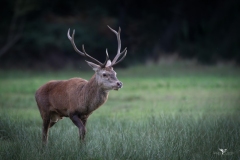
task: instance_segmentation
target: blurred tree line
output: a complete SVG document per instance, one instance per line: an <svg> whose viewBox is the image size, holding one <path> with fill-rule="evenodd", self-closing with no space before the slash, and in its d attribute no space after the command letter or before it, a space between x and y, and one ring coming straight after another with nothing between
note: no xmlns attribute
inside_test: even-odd
<svg viewBox="0 0 240 160"><path fill-rule="evenodd" d="M80 0L2 0L0 13L1 17L0 34L0 67L22 67L37 68L46 67L61 68L68 64L75 66L79 66L79 60L84 60L73 49L67 37L67 28L76 29L75 38L75 42L80 50L83 43L87 52L94 57L104 62L105 57L105 50L107 47L111 58L115 56L117 48L117 41L115 35L108 29L106 24L117 30L120 25L122 29L121 35L122 43L122 48L128 47L128 54L126 59L120 64L125 67L130 63L142 63L150 60L157 63L164 56L178 55L178 57L184 58L197 59L200 63L213 64L219 61L233 61L239 64L240 62L240 1L238 0L228 0L224 1L214 0L210 1L204 0L183 0L175 1L171 0L165 1L121 0L112 1L108 0L99 1L95 0L84 1Z"/></svg>

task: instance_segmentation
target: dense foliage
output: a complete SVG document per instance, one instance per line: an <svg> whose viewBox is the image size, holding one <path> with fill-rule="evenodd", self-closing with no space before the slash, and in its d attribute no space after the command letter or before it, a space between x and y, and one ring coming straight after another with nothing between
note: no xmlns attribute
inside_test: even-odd
<svg viewBox="0 0 240 160"><path fill-rule="evenodd" d="M86 51L90 54L102 61L105 59L105 48L109 48L110 56L114 56L116 52L116 38L108 29L105 25L109 25L116 29L120 25L122 29L122 47L128 46L128 58L121 64L126 65L135 58L134 63L150 60L156 62L166 55L177 55L182 58L193 58L204 63L212 63L225 60L230 61L240 62L240 31L239 33L240 23L239 17L240 11L240 1L235 0L221 1L214 0L208 1L196 0L198 1L185 0L175 1L171 0L165 1L122 0L112 1L108 0L100 1L54 0L49 1L45 0L1 0L2 9L0 11L1 16L0 35L0 65L5 66L44 67L45 65L57 68L62 67L69 61L78 65L77 61L81 59L73 50L66 36L68 28L76 29L75 43L81 48L81 44L85 44Z"/></svg>

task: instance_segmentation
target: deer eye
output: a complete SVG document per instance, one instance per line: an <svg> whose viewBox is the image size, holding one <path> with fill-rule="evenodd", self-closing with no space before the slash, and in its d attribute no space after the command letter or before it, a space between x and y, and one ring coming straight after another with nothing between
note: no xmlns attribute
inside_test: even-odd
<svg viewBox="0 0 240 160"><path fill-rule="evenodd" d="M106 75L104 72L103 77L107 77L107 73Z"/></svg>

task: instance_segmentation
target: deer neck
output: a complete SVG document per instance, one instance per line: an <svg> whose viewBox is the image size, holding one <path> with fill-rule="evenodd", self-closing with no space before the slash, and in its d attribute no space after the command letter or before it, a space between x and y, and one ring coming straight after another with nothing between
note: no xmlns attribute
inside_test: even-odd
<svg viewBox="0 0 240 160"><path fill-rule="evenodd" d="M90 80L88 82L85 87L85 91L87 96L86 99L86 106L88 106L88 110L92 112L93 111L99 107L106 102L106 101L108 97L108 93L109 91L103 89L98 83L96 77L95 73Z"/></svg>

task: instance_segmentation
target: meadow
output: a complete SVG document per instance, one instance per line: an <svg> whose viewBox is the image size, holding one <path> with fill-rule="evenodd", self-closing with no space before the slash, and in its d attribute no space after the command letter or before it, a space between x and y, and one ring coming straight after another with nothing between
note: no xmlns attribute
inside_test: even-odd
<svg viewBox="0 0 240 160"><path fill-rule="evenodd" d="M62 71L0 70L0 160L43 160L47 159L70 160L76 159L105 160L132 160L161 159L165 160L172 159L240 159L240 68L229 66L206 66L186 64L179 63L174 65L136 66L125 69L114 69L118 74L118 79L122 81L124 86L118 91L111 91L107 102L92 114L89 118L87 124L87 133L85 142L81 143L78 138L78 131L76 126L71 122L69 118L65 118L57 123L54 127L50 129L49 142L47 146L43 147L41 143L41 130L42 122L34 97L35 92L38 88L49 80L58 79L68 79L74 77L80 77L88 79L93 75L93 71L82 69L76 70L66 69ZM218 149L228 149L224 154Z"/></svg>

